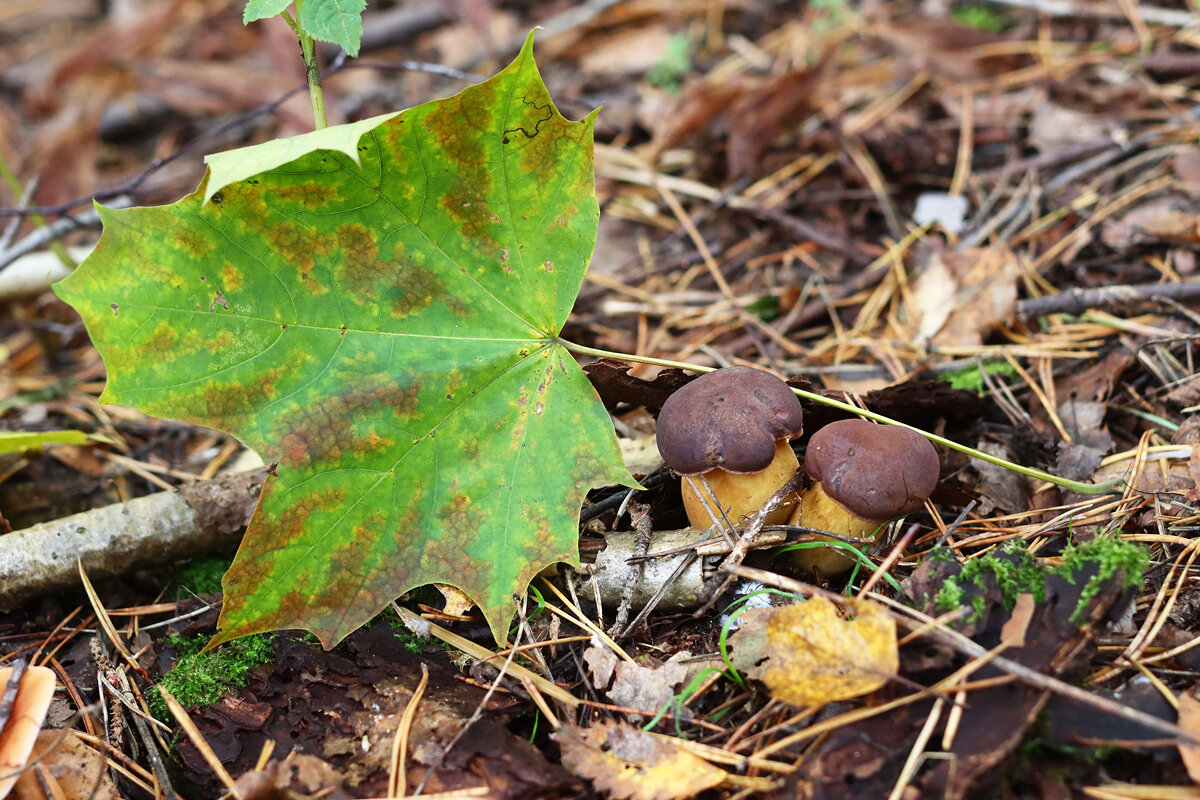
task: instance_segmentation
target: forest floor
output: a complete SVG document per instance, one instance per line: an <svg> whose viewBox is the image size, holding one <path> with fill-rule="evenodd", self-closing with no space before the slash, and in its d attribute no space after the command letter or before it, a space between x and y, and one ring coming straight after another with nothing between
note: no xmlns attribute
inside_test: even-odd
<svg viewBox="0 0 1200 800"><path fill-rule="evenodd" d="M1200 597L1195 536L1200 515L1200 377L1192 344L1200 335L1200 87L1200 17L1174 0L851 3L847 1L379 2L367 9L359 60L322 49L330 124L353 121L451 94L505 66L535 24L537 62L561 112L574 120L603 104L595 129L599 243L564 335L588 346L710 366L751 365L1001 459L1088 484L1118 481L1108 494L1079 494L939 446L941 478L929 502L862 548L866 557L850 574L823 576L780 554L815 546L803 528L771 528L744 554L684 535L682 552L625 566L639 531L652 554L669 548L652 534L686 528L678 480L662 467L653 444L656 412L687 375L646 365L588 367L643 491L596 488L581 512L581 570L534 583L514 636L522 651L497 650L484 620L451 591L418 590L327 653L305 633L256 636L198 655L214 628L235 540L176 562L127 563L125 574L28 594L0 612L0 667L22 661L51 666L60 682L38 759L18 788L19 797L386 797L421 791L446 797L1165 798L1200 798ZM254 457L229 435L98 403L106 371L78 316L47 288L66 268L45 247L44 222L72 260L84 257L100 229L91 204L167 204L192 191L203 175L202 155L311 129L296 39L280 20L243 26L238 0L10 0L0 6L0 152L17 189L0 187L0 208L41 208L0 220L0 431L82 431L87 443L0 444L0 576L22 528L226 477L223 499L239 531L253 509ZM801 456L813 431L849 414L806 401ZM614 586L600 603L595 564L607 558ZM181 708L170 710L155 688L167 675ZM640 563L651 586L621 600ZM783 622L801 596L816 618ZM677 591L649 606L647 597L669 580Z"/></svg>

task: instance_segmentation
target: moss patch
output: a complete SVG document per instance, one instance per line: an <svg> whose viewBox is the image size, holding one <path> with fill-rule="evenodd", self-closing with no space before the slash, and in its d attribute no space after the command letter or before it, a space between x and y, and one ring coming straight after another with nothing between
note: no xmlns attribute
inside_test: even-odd
<svg viewBox="0 0 1200 800"><path fill-rule="evenodd" d="M1011 610L1020 594L1031 593L1039 603L1045 599L1045 578L1047 574L1059 576L1072 585L1087 576L1071 620L1077 624L1096 595L1120 574L1124 582L1120 589L1126 591L1139 587L1149 562L1147 549L1116 536L1100 536L1085 544L1067 546L1059 565L1050 570L1041 568L1020 540L1010 540L983 556L971 560L962 565L960 574L947 576L933 599L938 612L953 610L968 604L973 608L972 621L980 619L986 609L990 586L994 585L1005 608Z"/></svg>
<svg viewBox="0 0 1200 800"><path fill-rule="evenodd" d="M949 13L950 18L958 23L974 29L992 33L999 33L1005 30L1007 24L1005 19L996 7L990 4L967 4L953 7Z"/></svg>
<svg viewBox="0 0 1200 800"><path fill-rule="evenodd" d="M230 565L230 561L226 559L204 557L192 559L178 569L178 581L180 586L197 595L220 594L222 590L222 578ZM186 592L180 589L180 599L187 596Z"/></svg>
<svg viewBox="0 0 1200 800"><path fill-rule="evenodd" d="M1043 572L1020 540L1009 540L985 555L965 563L960 574L948 578L935 596L935 605L940 612L960 608L967 596L974 611L971 620L978 620L985 611L988 586L994 582L1005 608L1011 610L1020 594L1031 593L1039 603L1045 596Z"/></svg>
<svg viewBox="0 0 1200 800"><path fill-rule="evenodd" d="M1099 536L1079 546L1071 545L1063 553L1060 565L1052 571L1075 586L1078 576L1096 570L1095 574L1090 577L1081 592L1079 601L1071 617L1072 622L1079 622L1093 598L1119 574L1124 576L1123 590L1135 590L1140 586L1149 562L1149 551L1141 545L1127 541L1117 536Z"/></svg>
<svg viewBox="0 0 1200 800"><path fill-rule="evenodd" d="M186 709L205 706L217 701L231 688L244 686L250 669L271 659L275 652L274 635L261 634L237 639L208 652L201 652L210 637L184 637L175 635L166 637L165 644L176 649L178 657L174 667L162 678L159 685L164 686ZM148 703L155 716L167 722L172 722L172 717L160 693L151 691Z"/></svg>
<svg viewBox="0 0 1200 800"><path fill-rule="evenodd" d="M1015 377L1017 373L1014 367L1004 359L997 358L983 359L983 366L982 371L979 365L973 364L940 374L937 378L950 384L952 388L961 389L982 393L984 385L983 374L1005 378Z"/></svg>

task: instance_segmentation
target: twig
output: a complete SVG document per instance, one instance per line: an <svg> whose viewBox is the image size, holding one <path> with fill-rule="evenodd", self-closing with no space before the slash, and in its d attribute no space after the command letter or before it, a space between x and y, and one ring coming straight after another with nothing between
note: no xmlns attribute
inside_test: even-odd
<svg viewBox="0 0 1200 800"><path fill-rule="evenodd" d="M22 223L21 218L13 217L0 236L0 253L10 247ZM23 207L30 204L39 184L39 179L35 175L34 178L28 181L18 200L18 205Z"/></svg>
<svg viewBox="0 0 1200 800"><path fill-rule="evenodd" d="M750 517L744 530L735 543L730 553L725 557L716 573L705 588L703 603L694 613L693 617L700 617L709 611L736 577L730 572L743 561L748 551L750 543L761 531L767 517L791 495L798 491L803 481L803 475L797 473L765 501L762 507Z"/></svg>
<svg viewBox="0 0 1200 800"><path fill-rule="evenodd" d="M1160 298L1182 301L1193 300L1200 297L1200 279L1182 282L1108 286L1089 289L1074 288L1044 297L1022 300L1017 303L1017 311L1020 316L1029 317L1058 313L1078 315L1094 308L1117 308L1139 302L1154 301Z"/></svg>
<svg viewBox="0 0 1200 800"><path fill-rule="evenodd" d="M73 216L66 216L32 232L6 250L0 251L0 272L23 256L56 241L68 233L86 227L99 225L100 219L98 211L92 208ZM120 195L107 204L110 208L124 208L133 204L132 198L127 195Z"/></svg>
<svg viewBox="0 0 1200 800"><path fill-rule="evenodd" d="M1085 18L1089 17L1107 19L1125 19L1126 15L1118 7L1088 3L1077 3L1070 0L996 0L999 4L1029 9L1051 16ZM1177 27L1186 27L1194 24L1200 19L1196 14L1186 11L1139 5L1139 12L1142 19L1147 22Z"/></svg>
<svg viewBox="0 0 1200 800"><path fill-rule="evenodd" d="M883 595L872 592L867 598L884 604L898 612L892 615L898 623L912 630L921 629L924 635L933 636L963 654L978 659L987 659L992 664L1033 687L1052 692L1171 736L1188 743L1200 744L1193 736L1175 724L1102 696L1097 695L993 653L957 631L939 624L931 617ZM739 566L731 570L733 574L796 593L823 597L839 605L845 604L850 598L764 570Z"/></svg>
<svg viewBox="0 0 1200 800"><path fill-rule="evenodd" d="M637 586L641 580L644 567L638 563L629 570L613 625L609 629L610 636L617 637L624 634ZM653 532L649 504L631 503L629 510L636 534L635 545L635 556L645 556Z"/></svg>
<svg viewBox="0 0 1200 800"><path fill-rule="evenodd" d="M36 206L0 207L0 217L26 217L38 214L49 216L61 216L76 208L98 201L105 201L123 195L134 196L147 180L164 167L209 141L218 139L227 133L234 131L256 118L273 112L294 96L309 89L306 82L294 87L273 100L241 114L209 130L205 131L167 155L154 160L139 174L127 181L99 192L54 205ZM465 73L458 74L439 65L420 62L407 61L381 65L383 69L418 71L466 80ZM346 62L346 54L342 51L323 73L326 80L351 65ZM370 68L366 63L360 68Z"/></svg>
<svg viewBox="0 0 1200 800"><path fill-rule="evenodd" d="M157 493L122 504L116 504L69 516L6 535L4 547L0 549L0 608L15 608L36 594L62 590L79 585L76 555L93 578L111 577L149 563L160 563L213 549L220 544L237 542L234 537L252 512L266 473L264 469L211 481L199 482L178 491Z"/></svg>

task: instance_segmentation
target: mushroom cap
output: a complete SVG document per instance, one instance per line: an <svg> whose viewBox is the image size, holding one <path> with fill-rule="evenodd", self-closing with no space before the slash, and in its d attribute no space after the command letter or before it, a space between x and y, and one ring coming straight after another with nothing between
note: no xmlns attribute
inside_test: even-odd
<svg viewBox="0 0 1200 800"><path fill-rule="evenodd" d="M936 486L941 468L935 448L927 439L911 429L899 426L874 424L860 418L830 423L812 435L806 452L805 463L809 476L820 483L827 494L852 513L863 519L881 521L913 512L920 507Z"/></svg>
<svg viewBox="0 0 1200 800"><path fill-rule="evenodd" d="M657 444L664 461L675 472L682 475L695 475L717 468L736 473L754 473L765 469L774 460L777 441L793 439L802 432L802 408L798 399L785 382L770 373L749 367L728 367L702 375L674 392L663 405L658 418Z"/></svg>

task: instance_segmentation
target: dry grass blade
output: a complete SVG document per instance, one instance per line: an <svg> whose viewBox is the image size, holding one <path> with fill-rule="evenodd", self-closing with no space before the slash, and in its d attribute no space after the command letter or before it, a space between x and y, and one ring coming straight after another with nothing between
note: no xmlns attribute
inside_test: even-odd
<svg viewBox="0 0 1200 800"><path fill-rule="evenodd" d="M133 669L140 671L140 667L116 630L103 604L100 600L86 573L81 561L77 561L80 578L86 593L103 631L113 646Z"/></svg>
<svg viewBox="0 0 1200 800"><path fill-rule="evenodd" d="M408 740L416 712L428 682L429 674L428 666L422 662L420 680L402 714L393 742L389 780L389 797L401 797L406 791L406 759Z"/></svg>
<svg viewBox="0 0 1200 800"><path fill-rule="evenodd" d="M393 608L410 629L415 630L427 628L430 635L472 657L481 662L490 664L497 667L505 663L505 657L497 654L437 624L425 619L406 608L394 603ZM541 676L516 663L511 663L508 668L508 673L519 680L528 677L544 694L564 703L569 707L576 708L581 703L571 693Z"/></svg>

